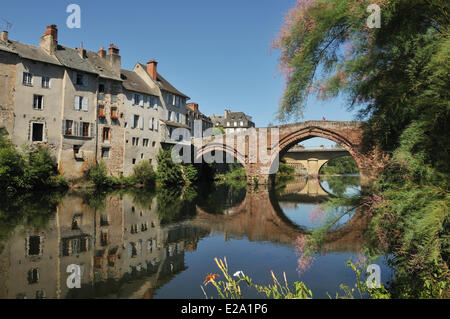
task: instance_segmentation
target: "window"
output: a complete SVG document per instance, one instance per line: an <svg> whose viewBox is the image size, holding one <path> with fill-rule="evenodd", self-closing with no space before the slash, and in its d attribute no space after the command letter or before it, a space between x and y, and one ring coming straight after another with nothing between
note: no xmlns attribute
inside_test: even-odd
<svg viewBox="0 0 450 319"><path fill-rule="evenodd" d="M40 236L29 236L28 239L28 255L30 256L39 255L41 251L41 240Z"/></svg>
<svg viewBox="0 0 450 319"><path fill-rule="evenodd" d="M118 99L118 95L116 94L112 94L111 97L111 101L112 103L116 103Z"/></svg>
<svg viewBox="0 0 450 319"><path fill-rule="evenodd" d="M230 123L231 122L227 122L226 126L227 124L227 126L231 126Z"/></svg>
<svg viewBox="0 0 450 319"><path fill-rule="evenodd" d="M104 105L99 105L98 108L98 118L100 119L104 119L106 117L105 113L105 109Z"/></svg>
<svg viewBox="0 0 450 319"><path fill-rule="evenodd" d="M43 96L41 95L34 95L33 98L33 109L38 110L42 110L43 108Z"/></svg>
<svg viewBox="0 0 450 319"><path fill-rule="evenodd" d="M105 147L101 149L101 157L104 158L109 158L110 156L110 148L105 148Z"/></svg>
<svg viewBox="0 0 450 319"><path fill-rule="evenodd" d="M44 124L42 123L32 123L32 135L31 133L32 141L35 142L42 142L43 140L44 128Z"/></svg>
<svg viewBox="0 0 450 319"><path fill-rule="evenodd" d="M104 84L99 84L98 91L98 100L103 101L105 98L105 88Z"/></svg>
<svg viewBox="0 0 450 319"><path fill-rule="evenodd" d="M71 120L67 120L63 122L65 123L64 135L71 136L73 135L73 121Z"/></svg>
<svg viewBox="0 0 450 319"><path fill-rule="evenodd" d="M75 156L78 155L79 152L81 147L80 145L74 145L73 148L74 154Z"/></svg>
<svg viewBox="0 0 450 319"><path fill-rule="evenodd" d="M109 235L108 231L102 231L101 234L101 245L104 246L108 245L109 239Z"/></svg>
<svg viewBox="0 0 450 319"><path fill-rule="evenodd" d="M152 143L152 147L156 147L156 142L154 140Z"/></svg>
<svg viewBox="0 0 450 319"><path fill-rule="evenodd" d="M75 96L74 103L74 108L75 110L79 110L88 111L88 98L86 97L79 96Z"/></svg>
<svg viewBox="0 0 450 319"><path fill-rule="evenodd" d="M134 94L133 97L133 105L138 105L143 106L143 100L142 96L138 94Z"/></svg>
<svg viewBox="0 0 450 319"><path fill-rule="evenodd" d="M109 224L109 220L108 215L104 214L100 216L100 226L108 226Z"/></svg>
<svg viewBox="0 0 450 319"><path fill-rule="evenodd" d="M144 147L148 147L149 143L149 139L143 139L143 145Z"/></svg>
<svg viewBox="0 0 450 319"><path fill-rule="evenodd" d="M235 123L234 121L234 126L237 127L238 126L236 121Z"/></svg>
<svg viewBox="0 0 450 319"><path fill-rule="evenodd" d="M23 84L28 86L32 86L33 84L33 75L31 73L25 72L23 74Z"/></svg>
<svg viewBox="0 0 450 319"><path fill-rule="evenodd" d="M90 123L86 122L82 122L81 124L82 130L82 137L88 137L91 135L89 134L90 128Z"/></svg>
<svg viewBox="0 0 450 319"><path fill-rule="evenodd" d="M103 129L103 142L109 142L111 137L111 129L106 127L104 128Z"/></svg>
<svg viewBox="0 0 450 319"><path fill-rule="evenodd" d="M154 118L150 118L149 121L149 130L153 130L154 122Z"/></svg>
<svg viewBox="0 0 450 319"><path fill-rule="evenodd" d="M138 128L139 124L139 115L134 115L133 118L133 124L132 128Z"/></svg>
<svg viewBox="0 0 450 319"><path fill-rule="evenodd" d="M132 140L132 145L134 146L138 146L139 144L139 138L133 137Z"/></svg>
<svg viewBox="0 0 450 319"><path fill-rule="evenodd" d="M150 102L149 103L149 107L157 108L159 104L159 98L155 96L150 96L149 98Z"/></svg>
<svg viewBox="0 0 450 319"><path fill-rule="evenodd" d="M132 163L133 165L136 164L136 159L132 159Z"/></svg>
<svg viewBox="0 0 450 319"><path fill-rule="evenodd" d="M42 79L41 84L42 88L50 88L50 78L48 77L43 76Z"/></svg>
<svg viewBox="0 0 450 319"><path fill-rule="evenodd" d="M37 268L33 268L28 271L28 277L27 275L28 284L35 284L39 282L39 270Z"/></svg>
<svg viewBox="0 0 450 319"><path fill-rule="evenodd" d="M80 228L82 216L82 214L75 214L72 219L72 224L71 229L74 230L79 230Z"/></svg>
<svg viewBox="0 0 450 319"><path fill-rule="evenodd" d="M240 126L244 126L244 125L243 121L240 121Z"/></svg>
<svg viewBox="0 0 450 319"><path fill-rule="evenodd" d="M75 72L73 74L73 82L75 85L84 86L88 86L88 76Z"/></svg>
<svg viewBox="0 0 450 319"><path fill-rule="evenodd" d="M180 114L178 113L176 113L176 121L177 123L181 123L180 120Z"/></svg>
<svg viewBox="0 0 450 319"><path fill-rule="evenodd" d="M111 119L116 120L118 120L119 119L118 114L117 107L111 107Z"/></svg>

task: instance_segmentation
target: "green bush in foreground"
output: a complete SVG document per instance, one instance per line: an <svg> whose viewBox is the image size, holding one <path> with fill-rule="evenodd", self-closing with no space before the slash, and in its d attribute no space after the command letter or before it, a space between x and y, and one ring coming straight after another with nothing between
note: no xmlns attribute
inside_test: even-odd
<svg viewBox="0 0 450 319"><path fill-rule="evenodd" d="M22 152L18 151L15 145L10 142L5 136L0 136L0 190L12 193L27 190L64 187L68 186L65 179L60 175L57 169L57 165L47 148L39 146L35 148L27 148Z"/></svg>

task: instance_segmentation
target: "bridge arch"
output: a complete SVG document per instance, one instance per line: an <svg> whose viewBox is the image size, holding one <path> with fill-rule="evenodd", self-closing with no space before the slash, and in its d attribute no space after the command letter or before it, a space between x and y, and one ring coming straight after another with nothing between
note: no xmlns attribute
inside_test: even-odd
<svg viewBox="0 0 450 319"><path fill-rule="evenodd" d="M308 126L295 130L281 137L277 147L278 152L272 154L270 164L271 172L275 171L275 166L284 155L295 145L308 139L316 137L328 139L340 145L350 154L357 164L361 173L362 170L362 163L360 159L359 144L356 145L346 137L339 133L332 130L316 126ZM317 169L318 173L326 162L320 165ZM341 155L333 157L334 158L341 157Z"/></svg>
<svg viewBox="0 0 450 319"><path fill-rule="evenodd" d="M219 143L214 143L212 144L208 144L203 147L196 152L195 157L195 162L197 162L204 157L204 155L214 152L223 152L230 155L236 159L246 170L246 164L245 155L241 153L232 147Z"/></svg>

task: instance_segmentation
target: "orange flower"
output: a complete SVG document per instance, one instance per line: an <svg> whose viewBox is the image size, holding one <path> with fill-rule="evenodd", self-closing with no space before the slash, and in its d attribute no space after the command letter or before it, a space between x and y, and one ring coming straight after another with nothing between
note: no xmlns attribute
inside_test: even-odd
<svg viewBox="0 0 450 319"><path fill-rule="evenodd" d="M211 274L207 275L203 284L206 285L210 282L213 281L215 281L215 278L220 276L218 275L220 274L213 274L209 273Z"/></svg>

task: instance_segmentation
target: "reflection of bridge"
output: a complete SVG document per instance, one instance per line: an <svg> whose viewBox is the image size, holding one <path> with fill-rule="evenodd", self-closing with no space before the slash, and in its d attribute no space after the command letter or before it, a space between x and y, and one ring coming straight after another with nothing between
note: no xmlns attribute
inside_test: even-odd
<svg viewBox="0 0 450 319"><path fill-rule="evenodd" d="M277 171L277 166L279 158L283 157L292 146L310 138L319 137L331 140L339 144L354 158L359 168L362 184L366 185L377 176L380 169L385 166L386 156L375 150L368 153L363 153L361 143L363 131L361 122L325 121L309 121L267 128L252 129L238 133L193 139L195 154L194 158L196 163L201 163L204 156L211 155L215 159L223 158L224 153L236 159L245 167L248 183L268 184L269 176Z"/></svg>
<svg viewBox="0 0 450 319"><path fill-rule="evenodd" d="M210 214L202 208L197 206L197 215L195 219L190 222L194 225L205 228L211 231L216 231L237 237L247 237L252 241L267 241L281 244L294 245L297 238L307 236L306 230L293 223L284 215L274 194L267 190L263 190L253 191L248 189L245 199L235 208L232 214L222 215ZM323 248L328 251L348 251L359 252L362 245L363 234L369 218L359 211L354 214L354 215L345 225L330 233L326 237L325 243Z"/></svg>
<svg viewBox="0 0 450 319"><path fill-rule="evenodd" d="M293 148L288 151L284 157L286 164L290 166L295 168L297 174L308 175L313 176L317 176L322 166L326 164L330 160L334 158L345 156L351 156L349 152L343 148L321 149L311 149Z"/></svg>
<svg viewBox="0 0 450 319"><path fill-rule="evenodd" d="M318 178L299 177L294 179L294 180L289 182L284 188L281 194L283 196L295 195L308 196L313 198L320 197L325 197L329 196L329 193L325 191L322 187L320 182Z"/></svg>

